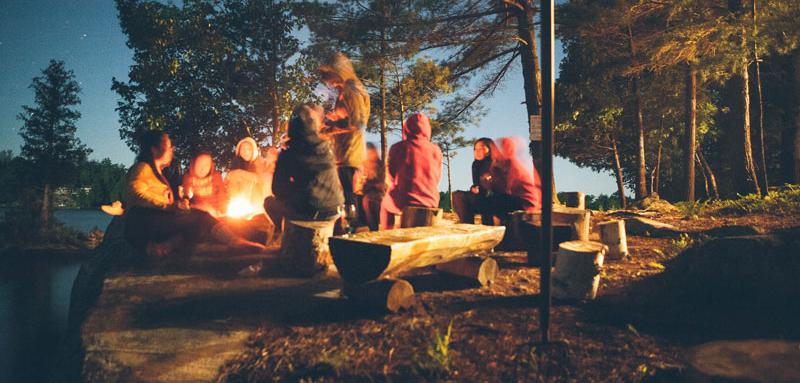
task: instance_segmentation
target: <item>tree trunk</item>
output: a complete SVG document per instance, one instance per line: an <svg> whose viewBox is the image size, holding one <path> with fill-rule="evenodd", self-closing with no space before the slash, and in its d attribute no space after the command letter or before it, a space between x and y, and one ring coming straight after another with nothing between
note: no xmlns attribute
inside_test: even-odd
<svg viewBox="0 0 800 383"><path fill-rule="evenodd" d="M696 119L697 115L696 102L696 94L697 80L696 71L691 64L687 64L687 71L685 97L685 113L684 152L685 196L686 201L693 202L695 199L695 174L696 140Z"/></svg>
<svg viewBox="0 0 800 383"><path fill-rule="evenodd" d="M523 2L524 10L515 9L515 14L517 21L517 25L518 37L526 43L518 45L522 67L523 80L526 108L528 116L541 115L542 99L541 78L534 27L532 28L534 11L529 2ZM541 144L531 141L529 149L533 159L533 164L537 171L541 172L542 167L541 156L541 148L535 147ZM554 178L554 173L552 179L552 187L553 203L558 203Z"/></svg>
<svg viewBox="0 0 800 383"><path fill-rule="evenodd" d="M658 146L655 165L651 173L650 191L648 192L651 194L659 194L660 174L660 167L662 156L663 142L660 141Z"/></svg>
<svg viewBox="0 0 800 383"><path fill-rule="evenodd" d="M640 92L639 89L639 81L638 77L634 77L632 81L633 92L634 94L635 121L637 130L638 142L637 165L637 181L635 194L637 200L647 196L646 164L645 139L643 115Z"/></svg>
<svg viewBox="0 0 800 383"><path fill-rule="evenodd" d="M764 105L762 87L760 65L760 59L758 53L758 48L757 41L754 40L754 52L755 70L759 110L758 115L758 125L759 135L757 152L759 153L759 166L761 171L760 186L763 194L767 193L769 188L768 175L768 169L766 163L764 131ZM754 35L757 35L757 21L758 14L757 5L757 1L753 0L753 13Z"/></svg>
<svg viewBox="0 0 800 383"><path fill-rule="evenodd" d="M273 88L270 93L273 102L272 115L273 129L271 141L273 147L280 147L281 122L279 104L279 98L275 86L276 82L273 83Z"/></svg>
<svg viewBox="0 0 800 383"><path fill-rule="evenodd" d="M386 92L385 69L385 61L382 59L380 63L379 76L380 97L381 101L380 110L380 135L381 157L381 165L384 170L385 175L388 164L388 133L386 115Z"/></svg>
<svg viewBox="0 0 800 383"><path fill-rule="evenodd" d="M40 233L44 233L49 229L50 225L50 221L51 205L50 207L51 197L50 184L46 183L43 188L41 205L40 214Z"/></svg>
<svg viewBox="0 0 800 383"><path fill-rule="evenodd" d="M451 160L452 158L450 150L445 150L446 165L448 189L448 196L450 209L449 210L451 213L453 210L453 203L452 188L451 165Z"/></svg>
<svg viewBox="0 0 800 383"><path fill-rule="evenodd" d="M637 74L632 79L632 90L634 99L635 121L638 137L638 153L637 157L638 163L638 179L636 187L636 199L641 199L647 196L647 191L646 168L644 125L641 96L640 93L639 75ZM629 42L630 57L633 64L637 63L636 50L630 24L627 27Z"/></svg>
<svg viewBox="0 0 800 383"><path fill-rule="evenodd" d="M718 199L720 198L719 190L718 189L715 175L712 169L709 164L700 150L697 150L696 152L701 163L708 177L709 183L711 187L713 194L713 198Z"/></svg>
<svg viewBox="0 0 800 383"><path fill-rule="evenodd" d="M617 147L616 140L612 140L612 149L614 161L614 168L617 181L618 191L621 205L623 209L627 209L627 201L625 195L625 188L620 159L619 152Z"/></svg>
<svg viewBox="0 0 800 383"><path fill-rule="evenodd" d="M695 160L697 164L700 164L700 172L701 176L702 176L704 189L706 198L711 198L711 194L710 193L708 176L706 173L705 169L700 161L699 157L696 152L695 155Z"/></svg>
<svg viewBox="0 0 800 383"><path fill-rule="evenodd" d="M742 133L742 143L743 157L739 160L744 164L739 168L742 173L738 192L747 193L755 192L757 194L761 194L760 188L758 184L753 157L752 150L750 116L750 106L748 60L749 56L743 53L740 66L741 74L743 110ZM746 30L743 26L742 31L742 51L746 53Z"/></svg>

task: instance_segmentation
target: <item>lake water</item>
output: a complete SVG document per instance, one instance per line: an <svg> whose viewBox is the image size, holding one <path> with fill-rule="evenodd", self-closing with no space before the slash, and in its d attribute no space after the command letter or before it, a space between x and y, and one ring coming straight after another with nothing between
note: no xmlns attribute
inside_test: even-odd
<svg viewBox="0 0 800 383"><path fill-rule="evenodd" d="M58 342L66 329L71 287L81 264L79 259L65 259L54 256L44 256L10 262L4 262L0 268L0 382L34 382L46 379L50 367L56 358ZM67 225L83 232L87 232L97 227L104 231L112 218L98 210L61 210L54 213L55 217Z"/></svg>

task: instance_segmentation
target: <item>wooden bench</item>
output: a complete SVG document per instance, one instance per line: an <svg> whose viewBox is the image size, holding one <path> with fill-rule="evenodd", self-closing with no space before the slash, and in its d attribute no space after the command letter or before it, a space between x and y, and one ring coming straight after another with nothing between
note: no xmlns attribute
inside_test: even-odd
<svg viewBox="0 0 800 383"><path fill-rule="evenodd" d="M553 250L557 250L560 243L572 240L588 240L590 227L590 211L562 206L554 206L552 218L553 230ZM532 246L537 246L541 233L541 212L517 211L511 213L506 237L503 242L503 250L518 251L527 250Z"/></svg>
<svg viewBox="0 0 800 383"><path fill-rule="evenodd" d="M408 287L395 278L411 270L428 266L452 263L439 269L444 272L473 278L482 283L490 283L496 273L496 262L485 258L454 263L454 261L491 250L501 241L506 227L500 227L465 224L406 228L356 234L330 238L329 244L334 263L345 282L345 294L349 293L359 295L359 291L375 293L378 289L403 297L408 297ZM390 311L403 305L391 301L390 296L382 296L378 298L372 297L368 301L378 302ZM352 297L356 300L367 301L358 297ZM375 289L364 288L368 285Z"/></svg>

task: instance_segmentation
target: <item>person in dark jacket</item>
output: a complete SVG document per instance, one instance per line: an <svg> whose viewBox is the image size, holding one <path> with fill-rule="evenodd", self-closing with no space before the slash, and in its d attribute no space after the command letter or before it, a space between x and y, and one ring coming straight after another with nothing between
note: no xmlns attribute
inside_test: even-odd
<svg viewBox="0 0 800 383"><path fill-rule="evenodd" d="M380 155L376 146L372 143L368 141L366 159L362 167L360 174L362 181L360 190L361 200L360 207L362 209L359 214L363 219L365 224L373 231L378 230L380 217L380 207L386 191L386 183L385 174Z"/></svg>
<svg viewBox="0 0 800 383"><path fill-rule="evenodd" d="M339 214L338 209L344 202L342 187L339 181L333 156L329 142L320 137L319 132L323 114L321 106L301 105L294 110L288 125L288 139L285 149L279 154L272 183L273 197L268 197L265 201L265 208L271 217L284 217L291 220L332 220ZM279 227L279 219L274 223Z"/></svg>
<svg viewBox="0 0 800 383"><path fill-rule="evenodd" d="M442 169L442 153L440 148L431 142L431 126L428 117L422 113L414 113L404 122L402 132L403 140L395 144L390 148L388 156L388 171L390 179L389 189L382 202L381 208L380 225L381 229L391 229L394 223L390 221L390 214L399 214L407 206L438 208L440 195L438 190Z"/></svg>

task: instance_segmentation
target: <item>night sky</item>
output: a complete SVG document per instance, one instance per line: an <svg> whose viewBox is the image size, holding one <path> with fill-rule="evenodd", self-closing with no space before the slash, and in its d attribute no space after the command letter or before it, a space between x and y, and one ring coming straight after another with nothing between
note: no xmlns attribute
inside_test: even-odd
<svg viewBox="0 0 800 383"><path fill-rule="evenodd" d="M0 0L0 150L12 150L19 154L21 142L18 132L21 124L16 118L24 105L33 105L33 91L28 88L33 77L37 76L47 66L50 59L63 60L67 68L73 70L82 90L80 96L82 103L78 108L83 116L77 123L79 139L93 150L92 159L110 158L113 162L131 165L134 155L120 138L118 116L115 109L118 96L110 89L112 77L127 79L128 68L132 63L132 52L125 44L126 38L119 26L113 0ZM526 136L527 132L521 74L518 67L491 99L484 100L489 112L478 128L465 132L468 137ZM556 182L559 191L581 190L589 194L611 193L617 189L611 174L600 174L581 169L558 157L555 162ZM466 189L470 183L471 147L460 151L454 160L453 189ZM444 173L440 189L447 189ZM378 143L378 137L369 135L369 139ZM399 140L399 136L390 137L390 143Z"/></svg>

